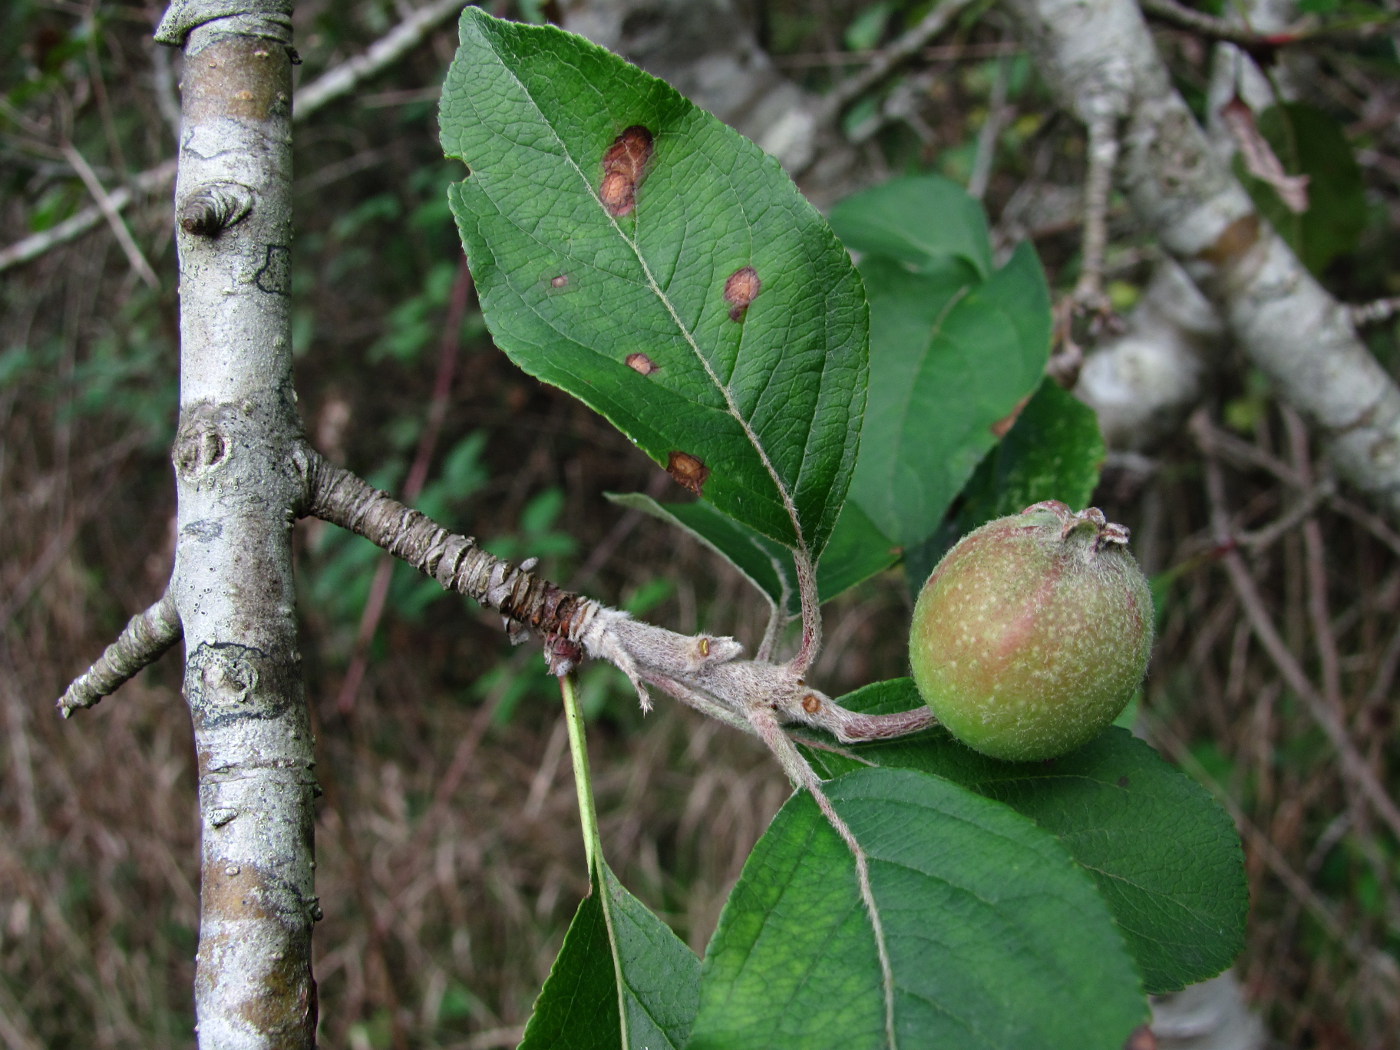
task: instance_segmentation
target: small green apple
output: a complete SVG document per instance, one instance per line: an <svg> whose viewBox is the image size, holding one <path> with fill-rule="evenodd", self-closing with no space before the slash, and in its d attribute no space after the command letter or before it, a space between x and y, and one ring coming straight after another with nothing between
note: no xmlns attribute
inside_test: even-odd
<svg viewBox="0 0 1400 1050"><path fill-rule="evenodd" d="M1097 507L1076 513L1060 501L1047 501L989 523L968 534L944 556L923 587L914 609L909 655L916 685L937 718L963 743L989 756L1022 762L1065 754L1092 739L1121 712L1145 674L1153 638L1152 604L1146 578L1127 549L1128 529L1108 522Z"/></svg>

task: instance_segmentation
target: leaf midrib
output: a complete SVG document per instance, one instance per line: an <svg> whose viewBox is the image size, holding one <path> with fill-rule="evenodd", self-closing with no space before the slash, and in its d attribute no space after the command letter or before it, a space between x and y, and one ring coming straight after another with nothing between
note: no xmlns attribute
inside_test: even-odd
<svg viewBox="0 0 1400 1050"><path fill-rule="evenodd" d="M592 197L618 236L631 251L641 269L649 288L663 306L708 378L723 398L726 411L738 424L759 458L774 487L791 522L797 549L805 554L808 548L793 496L777 471L758 435L736 405L729 389L719 378L713 367L702 351L694 335L681 318L669 297L660 286L638 245L620 226L617 221L597 197L590 180L555 129L553 121L549 120L531 90L505 60L494 39L481 32L501 68L513 79L559 147L561 155L578 177L587 194Z"/></svg>

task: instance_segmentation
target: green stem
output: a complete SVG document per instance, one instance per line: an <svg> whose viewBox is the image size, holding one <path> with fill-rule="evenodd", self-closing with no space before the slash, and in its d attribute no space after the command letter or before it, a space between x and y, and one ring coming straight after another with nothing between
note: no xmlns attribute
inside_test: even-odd
<svg viewBox="0 0 1400 1050"><path fill-rule="evenodd" d="M628 1003L624 991L627 987L618 946L618 937L612 903L616 881L603 859L601 841L587 753L584 720L577 696L575 675L571 673L559 678L563 700L590 881L599 895L607 930L618 1004L620 1046L630 1047Z"/></svg>
<svg viewBox="0 0 1400 1050"><path fill-rule="evenodd" d="M591 878L595 869L595 860L602 856L601 842L588 759L583 715L578 700L575 675L569 674L559 678L565 713L567 730L581 820L587 862Z"/></svg>

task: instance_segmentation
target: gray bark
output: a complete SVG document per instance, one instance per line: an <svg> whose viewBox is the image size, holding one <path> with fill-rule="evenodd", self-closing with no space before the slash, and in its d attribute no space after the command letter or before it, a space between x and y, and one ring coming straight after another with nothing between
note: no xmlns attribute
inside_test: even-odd
<svg viewBox="0 0 1400 1050"><path fill-rule="evenodd" d="M185 50L176 199L181 306L180 420L173 454L178 498L176 562L170 590L187 646L184 687L194 726L202 823L201 920L194 984L200 1050L311 1047L315 1042L316 996L310 961L311 926L319 914L313 884L313 745L297 647L290 532L303 491L293 452L301 435L292 387L290 326L291 158L290 0L251 0L241 3L175 3L167 13L156 39Z"/></svg>
<svg viewBox="0 0 1400 1050"><path fill-rule="evenodd" d="M1224 334L1216 312L1177 263L1164 259L1157 267L1133 313L1127 317L1124 330L1101 345L1087 357L1073 392L1096 411L1106 443L1114 450L1148 451L1170 434L1178 431L1186 415L1199 403L1218 358Z"/></svg>
<svg viewBox="0 0 1400 1050"><path fill-rule="evenodd" d="M1168 435L1177 433L1208 390L1211 374L1219 369L1227 334L1215 306L1202 295L1179 264L1167 257L1159 262L1134 311L1126 319L1125 331L1100 341L1087 358L1075 389L1076 395L1096 410L1107 444L1114 450L1150 451ZM1206 134L1222 164L1229 165L1237 147L1218 115L1237 93L1257 113L1274 104L1278 88L1291 95L1296 61L1280 61L1271 69L1272 83L1242 48L1230 42L1216 44L1208 96ZM1297 16L1294 0L1254 0L1232 14L1231 25L1245 21L1255 33L1284 30Z"/></svg>
<svg viewBox="0 0 1400 1050"><path fill-rule="evenodd" d="M1169 995L1154 997L1152 1031L1156 1037L1158 1050L1261 1050L1267 1042L1260 1019L1249 1011L1234 971L1230 970L1217 977Z"/></svg>
<svg viewBox="0 0 1400 1050"><path fill-rule="evenodd" d="M1355 334L1346 309L1321 287L1257 212L1246 193L1214 153L1204 133L1173 85L1137 7L1129 0L1009 0L1038 67L1063 106L1091 125L1108 117L1120 124L1123 135L1119 181L1144 229L1151 232L1216 307L1235 341L1273 382L1281 397L1309 420L1341 474L1393 518L1400 517L1400 391Z"/></svg>

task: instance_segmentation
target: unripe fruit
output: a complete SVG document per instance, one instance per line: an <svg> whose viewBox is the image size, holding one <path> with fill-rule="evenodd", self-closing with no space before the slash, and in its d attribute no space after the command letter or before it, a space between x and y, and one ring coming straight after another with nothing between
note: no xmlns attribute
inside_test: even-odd
<svg viewBox="0 0 1400 1050"><path fill-rule="evenodd" d="M1108 522L1096 507L1077 513L1058 501L1047 501L987 524L964 537L943 558L925 584L915 605L909 655L916 685L938 720L969 747L996 758L1025 761L1059 756L1091 740L1119 714L1143 678L1152 644L1152 604L1146 579L1127 549L1128 530Z"/></svg>

